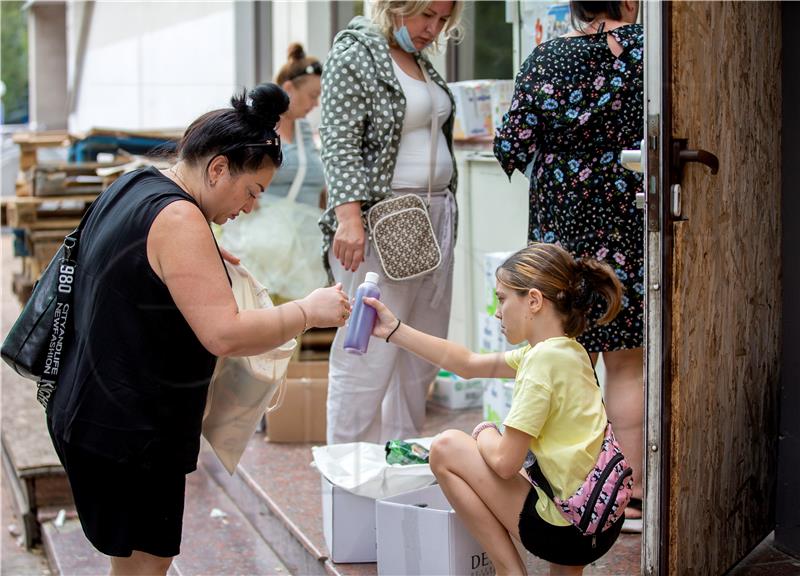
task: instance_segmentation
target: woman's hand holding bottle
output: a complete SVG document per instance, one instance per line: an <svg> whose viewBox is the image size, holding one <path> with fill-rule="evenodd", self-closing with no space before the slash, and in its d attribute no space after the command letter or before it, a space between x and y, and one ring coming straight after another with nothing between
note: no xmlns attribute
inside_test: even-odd
<svg viewBox="0 0 800 576"><path fill-rule="evenodd" d="M335 286L317 289L303 299L296 302L306 314L307 328L314 327L322 328L343 326L350 315L351 309L350 301L342 289L342 284L338 282Z"/></svg>

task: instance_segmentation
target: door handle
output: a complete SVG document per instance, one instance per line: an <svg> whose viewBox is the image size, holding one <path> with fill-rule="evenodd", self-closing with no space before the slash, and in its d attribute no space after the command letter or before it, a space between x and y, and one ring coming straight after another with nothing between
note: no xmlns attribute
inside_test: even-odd
<svg viewBox="0 0 800 576"><path fill-rule="evenodd" d="M713 153L700 149L688 149L687 144L688 140L684 138L673 138L673 154L672 156L673 168L675 172L676 180L680 180L681 173L685 164L691 162L696 162L704 164L709 167L711 174L714 175L718 173L719 165L719 160Z"/></svg>
<svg viewBox="0 0 800 576"><path fill-rule="evenodd" d="M620 162L623 167L629 170L640 173L644 172L642 158L646 157L645 140L641 140L639 149L625 149L620 152ZM636 194L635 203L637 209L644 209L645 205L645 194L642 192Z"/></svg>
<svg viewBox="0 0 800 576"><path fill-rule="evenodd" d="M639 149L625 149L620 152L620 162L623 167L634 172L643 173L642 158L645 157L646 152L644 151L645 141L642 139Z"/></svg>

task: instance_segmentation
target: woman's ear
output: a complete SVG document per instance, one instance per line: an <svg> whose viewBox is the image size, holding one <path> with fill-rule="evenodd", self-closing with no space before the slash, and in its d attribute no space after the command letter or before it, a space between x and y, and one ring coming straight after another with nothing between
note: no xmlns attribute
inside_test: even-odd
<svg viewBox="0 0 800 576"><path fill-rule="evenodd" d="M212 187L216 185L217 181L229 172L229 163L227 158L223 155L218 155L213 158L208 167L208 172L207 174L209 183Z"/></svg>
<svg viewBox="0 0 800 576"><path fill-rule="evenodd" d="M636 23L638 19L638 15L640 7L640 3L639 0L624 0L621 2L622 16L622 20L626 22L632 23Z"/></svg>
<svg viewBox="0 0 800 576"><path fill-rule="evenodd" d="M292 91L293 93L294 86L293 82L290 80L286 80L282 83L281 88L291 97Z"/></svg>
<svg viewBox="0 0 800 576"><path fill-rule="evenodd" d="M528 295L528 303L529 311L534 314L540 311L543 305L544 299L542 294L539 289L534 288L529 290Z"/></svg>

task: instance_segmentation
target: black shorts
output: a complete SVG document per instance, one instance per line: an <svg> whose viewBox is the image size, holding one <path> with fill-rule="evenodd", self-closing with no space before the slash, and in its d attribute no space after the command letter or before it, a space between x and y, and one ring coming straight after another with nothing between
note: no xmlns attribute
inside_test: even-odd
<svg viewBox="0 0 800 576"><path fill-rule="evenodd" d="M575 566L585 566L602 557L611 547L619 536L624 520L623 516L609 529L594 536L585 536L574 526L554 526L541 518L535 508L538 498L537 490L532 486L527 497L521 513L518 527L522 544L529 552L546 561L562 565Z"/></svg>
<svg viewBox="0 0 800 576"><path fill-rule="evenodd" d="M78 515L85 535L95 548L107 556L130 557L133 551L140 551L161 557L173 557L180 553L185 490L185 473L178 471L150 470L116 462L67 443L57 442L54 438L54 445L69 479Z"/></svg>

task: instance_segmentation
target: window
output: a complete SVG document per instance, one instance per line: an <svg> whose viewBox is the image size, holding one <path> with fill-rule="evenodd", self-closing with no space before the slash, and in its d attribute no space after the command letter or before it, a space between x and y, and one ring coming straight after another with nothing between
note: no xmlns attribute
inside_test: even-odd
<svg viewBox="0 0 800 576"><path fill-rule="evenodd" d="M456 81L482 79L510 79L514 77L515 71L513 67L513 27L511 23L506 22L506 0L465 1L462 21L464 36L460 43L448 45L448 81Z"/></svg>

